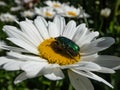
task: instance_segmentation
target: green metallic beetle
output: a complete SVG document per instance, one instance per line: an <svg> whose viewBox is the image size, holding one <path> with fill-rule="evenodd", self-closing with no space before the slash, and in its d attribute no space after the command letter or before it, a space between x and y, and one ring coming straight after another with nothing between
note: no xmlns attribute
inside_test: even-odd
<svg viewBox="0 0 120 90"><path fill-rule="evenodd" d="M79 55L79 53L80 49L78 45L71 40L65 37L61 36L54 38L56 39L56 43L57 47L61 49L62 50L63 50L72 57Z"/></svg>

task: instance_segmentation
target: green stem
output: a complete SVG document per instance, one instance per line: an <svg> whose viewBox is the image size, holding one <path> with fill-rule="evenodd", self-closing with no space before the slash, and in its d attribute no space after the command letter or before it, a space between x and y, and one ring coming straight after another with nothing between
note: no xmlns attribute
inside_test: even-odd
<svg viewBox="0 0 120 90"><path fill-rule="evenodd" d="M113 31L114 23L115 23L117 19L116 18L119 8L120 4L120 0L116 0L115 5L113 16L113 18L111 22L110 23L109 29L110 29L112 33Z"/></svg>
<svg viewBox="0 0 120 90"><path fill-rule="evenodd" d="M113 18L114 23L115 22L117 14L118 9L120 4L120 0L116 0L114 13Z"/></svg>
<svg viewBox="0 0 120 90"><path fill-rule="evenodd" d="M83 14L83 18L85 23L87 27L89 27L87 19L84 14L85 13L83 9L80 9L82 14Z"/></svg>
<svg viewBox="0 0 120 90"><path fill-rule="evenodd" d="M101 17L101 21L98 31L102 33L102 31L101 31L104 21L103 17L102 19Z"/></svg>
<svg viewBox="0 0 120 90"><path fill-rule="evenodd" d="M55 90L56 88L56 81L51 81L50 88L50 90Z"/></svg>

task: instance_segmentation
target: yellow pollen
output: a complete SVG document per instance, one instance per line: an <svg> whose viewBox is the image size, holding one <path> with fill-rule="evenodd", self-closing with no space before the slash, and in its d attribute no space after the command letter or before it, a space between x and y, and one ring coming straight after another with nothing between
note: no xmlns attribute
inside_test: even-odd
<svg viewBox="0 0 120 90"><path fill-rule="evenodd" d="M51 17L53 15L47 11L45 13L46 16Z"/></svg>
<svg viewBox="0 0 120 90"><path fill-rule="evenodd" d="M69 13L67 14L74 17L78 15L74 12L70 11L66 12Z"/></svg>
<svg viewBox="0 0 120 90"><path fill-rule="evenodd" d="M44 59L48 60L49 63L53 64L57 63L56 64L62 65L66 65L75 63L79 61L80 61L80 55L79 55L72 57L66 53L59 49L58 49L56 44L55 43L56 40L53 38L49 38L51 39L47 39L42 42L38 47L40 57L44 58Z"/></svg>
<svg viewBox="0 0 120 90"><path fill-rule="evenodd" d="M54 3L53 7L57 8L61 6L59 4L55 4Z"/></svg>

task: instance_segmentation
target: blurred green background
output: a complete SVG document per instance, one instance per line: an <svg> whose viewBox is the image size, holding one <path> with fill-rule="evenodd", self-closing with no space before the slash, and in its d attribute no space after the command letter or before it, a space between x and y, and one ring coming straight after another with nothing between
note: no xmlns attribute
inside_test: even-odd
<svg viewBox="0 0 120 90"><path fill-rule="evenodd" d="M116 41L114 45L113 45L108 49L101 52L98 54L102 54L111 55L120 56L120 0L57 0L60 2L70 2L70 4L76 6L74 7L78 7L81 5L85 11L86 12L91 16L87 20L89 26L87 26L93 30L98 31L100 32L100 37L105 36L105 37L108 36L113 37L115 40ZM13 82L15 78L21 71L12 72L3 70L1 68L0 73L0 90L49 90L50 88L50 84L51 82L47 79L43 77L39 77L27 80L19 84L15 85L14 86ZM114 86L114 89L112 89L102 83L92 80L91 81L93 84L95 88L95 90L120 90L120 70L117 70L115 74L109 75L110 74L105 74L95 73L97 74L109 82ZM15 15L21 20L25 19L24 18L20 16L19 12L11 12L10 9L12 7L16 5L14 2L14 0L2 0L7 3L7 6L0 6L0 14L2 13L9 12ZM56 82L56 89L54 90L74 90L70 84L68 79L67 76L65 80L59 81ZM7 24L12 25L17 25L13 22L4 22L0 21L0 38L1 40L5 40L7 42L5 39L7 37L5 33L2 30L3 26ZM105 17L100 15L101 9L107 8L106 7L111 9L111 13L109 17ZM80 19L73 18L76 20L77 24L79 24L83 22L85 22L85 20L80 18ZM41 5L42 7L44 0L40 0L39 5L39 6ZM3 50L0 54L1 56L5 55L5 52ZM66 18L66 20L70 20L72 18Z"/></svg>

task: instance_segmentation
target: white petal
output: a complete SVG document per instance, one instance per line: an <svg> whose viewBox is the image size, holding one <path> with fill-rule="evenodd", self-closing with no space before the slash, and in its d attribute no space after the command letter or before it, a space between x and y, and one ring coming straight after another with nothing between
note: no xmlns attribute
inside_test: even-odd
<svg viewBox="0 0 120 90"><path fill-rule="evenodd" d="M44 69L44 76L49 79L52 80L60 80L64 78L64 74L63 73L59 67L53 67L55 68L49 67L51 68L48 67Z"/></svg>
<svg viewBox="0 0 120 90"><path fill-rule="evenodd" d="M58 29L59 29L60 33L61 36L63 32L65 27L65 19L62 17L58 15L54 18L54 23L56 24Z"/></svg>
<svg viewBox="0 0 120 90"><path fill-rule="evenodd" d="M30 61L25 62L23 65L20 66L22 70L26 72L27 77L31 78L36 77L41 73L41 70L49 63L42 63Z"/></svg>
<svg viewBox="0 0 120 90"><path fill-rule="evenodd" d="M120 58L115 56L103 55L99 55L94 62L104 67L111 68L111 69L116 67L120 65Z"/></svg>
<svg viewBox="0 0 120 90"><path fill-rule="evenodd" d="M27 43L21 40L14 38L6 38L15 44L27 50L32 53L37 54L38 54L38 52L37 48L33 47Z"/></svg>
<svg viewBox="0 0 120 90"><path fill-rule="evenodd" d="M16 36L17 32L21 32L20 33L22 32L17 28L13 26L6 25L3 27L3 31L7 33L9 37L17 37L17 34Z"/></svg>
<svg viewBox="0 0 120 90"><path fill-rule="evenodd" d="M38 16L34 21L35 25L39 31L42 37L45 39L49 38L48 30L47 29L46 23L43 17Z"/></svg>
<svg viewBox="0 0 120 90"><path fill-rule="evenodd" d="M82 36L83 38L87 31L86 25L83 23L84 24L79 24L81 25L77 26L77 31L76 31L74 36L72 40L76 42L80 41L82 38Z"/></svg>
<svg viewBox="0 0 120 90"><path fill-rule="evenodd" d="M75 89L76 90L94 90L94 88L92 84L89 79L78 74L73 72L73 71L68 70L69 80L70 78L71 83Z"/></svg>
<svg viewBox="0 0 120 90"><path fill-rule="evenodd" d="M102 67L95 63L86 61L80 61L80 62L70 65L68 65L60 66L61 69L69 69L67 68L72 69L84 70L91 71L96 71L101 70Z"/></svg>
<svg viewBox="0 0 120 90"><path fill-rule="evenodd" d="M6 46L6 43L2 40L0 40L0 52L3 48L3 46Z"/></svg>
<svg viewBox="0 0 120 90"><path fill-rule="evenodd" d="M3 67L5 70L13 71L16 70L20 70L20 64L24 63L25 62L16 61L12 61L10 62L5 64Z"/></svg>
<svg viewBox="0 0 120 90"><path fill-rule="evenodd" d="M118 66L117 66L111 69L115 70L119 70L120 69L120 65Z"/></svg>
<svg viewBox="0 0 120 90"><path fill-rule="evenodd" d="M22 81L27 79L28 78L25 72L22 73L18 76L17 77L14 81L14 85L15 84L22 82Z"/></svg>
<svg viewBox="0 0 120 90"><path fill-rule="evenodd" d="M12 57L20 59L22 61L33 61L44 62L48 62L46 60L41 58L38 56L28 55L24 55L20 53L14 52L10 51L12 52L8 52L7 55Z"/></svg>
<svg viewBox="0 0 120 90"><path fill-rule="evenodd" d="M1 47L3 48L1 49L9 50L17 52L23 52L30 53L26 50L21 48L10 46L5 45Z"/></svg>
<svg viewBox="0 0 120 90"><path fill-rule="evenodd" d="M60 32L55 23L50 22L48 23L49 27L48 25L49 35L51 37L58 37L60 34Z"/></svg>
<svg viewBox="0 0 120 90"><path fill-rule="evenodd" d="M21 23L19 24L23 32L27 34L30 38L32 40L33 40L36 45L40 45L38 44L43 40L39 40L41 39L39 38L37 32L38 34L37 30L32 26L34 25L30 25L32 24L26 21L21 21L23 22L19 22Z"/></svg>
<svg viewBox="0 0 120 90"><path fill-rule="evenodd" d="M116 72L112 69L104 67L101 67L101 70L100 70L96 72L107 73L114 73Z"/></svg>
<svg viewBox="0 0 120 90"><path fill-rule="evenodd" d="M47 5L52 7L53 5L53 3L52 2L48 0L48 1L43 2L46 4L47 4Z"/></svg>
<svg viewBox="0 0 120 90"><path fill-rule="evenodd" d="M97 32L92 32L94 31L90 32L88 33L90 34L85 35L83 38L76 42L80 47L84 46L84 45L89 43L99 35L99 32L95 31Z"/></svg>
<svg viewBox="0 0 120 90"><path fill-rule="evenodd" d="M40 20L40 18L43 23L44 23L45 27L49 26L48 25L47 21L45 20L46 19L41 16L37 16L37 18L35 18Z"/></svg>
<svg viewBox="0 0 120 90"><path fill-rule="evenodd" d="M96 53L105 49L106 49L112 45L115 41L113 38L109 37L102 37L104 38L100 38L91 42L91 43L86 44L82 46L80 51L81 53L81 55L87 55Z"/></svg>
<svg viewBox="0 0 120 90"><path fill-rule="evenodd" d="M60 66L61 69L65 69L78 67L80 65L76 64L69 64L71 65L66 65Z"/></svg>
<svg viewBox="0 0 120 90"><path fill-rule="evenodd" d="M74 69L83 70L92 71L96 71L101 70L101 66L100 66L97 64L92 62L81 61L81 62L76 64L79 66L73 68L76 68Z"/></svg>
<svg viewBox="0 0 120 90"><path fill-rule="evenodd" d="M37 36L36 37L36 40L40 41L39 42L39 43L43 41L43 40L39 31L35 26L33 23L34 22L29 21L31 20L26 19L27 23L29 24L30 28L33 33L33 35Z"/></svg>
<svg viewBox="0 0 120 90"><path fill-rule="evenodd" d="M113 86L102 78L96 75L91 72L87 71L83 71L72 69L72 71L76 73L84 76L98 81L104 83L110 87L113 88Z"/></svg>
<svg viewBox="0 0 120 90"><path fill-rule="evenodd" d="M0 66L12 61L15 61L12 59L10 59L6 57L0 57Z"/></svg>
<svg viewBox="0 0 120 90"><path fill-rule="evenodd" d="M3 27L3 30L10 36L8 37L15 38L22 40L30 45L34 47L36 46L37 48L37 45L32 41L30 37L15 27L13 26L11 26L7 25Z"/></svg>
<svg viewBox="0 0 120 90"><path fill-rule="evenodd" d="M81 61L92 61L96 60L96 59L98 56L98 54L93 54L91 55L82 56L81 59L80 57Z"/></svg>
<svg viewBox="0 0 120 90"><path fill-rule="evenodd" d="M75 33L77 29L76 28L76 22L74 21L70 21L65 28L64 33L63 31L63 36L68 37L66 38L72 39L74 34Z"/></svg>

